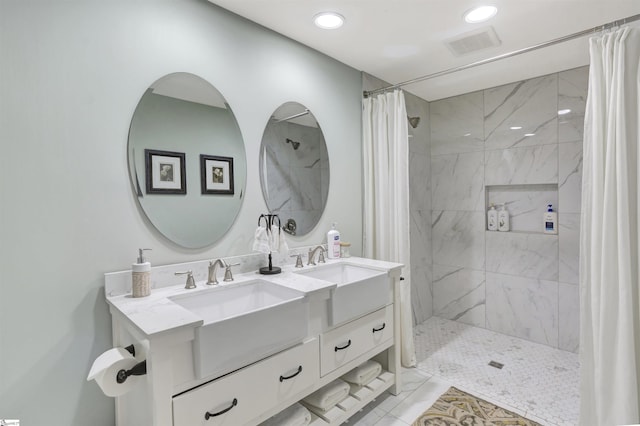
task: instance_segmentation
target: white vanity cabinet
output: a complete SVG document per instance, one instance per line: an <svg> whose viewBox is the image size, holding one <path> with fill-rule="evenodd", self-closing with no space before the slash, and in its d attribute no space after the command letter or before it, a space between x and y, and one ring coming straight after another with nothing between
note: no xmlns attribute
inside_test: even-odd
<svg viewBox="0 0 640 426"><path fill-rule="evenodd" d="M401 391L400 375L399 280L402 265L365 259L350 258L350 264L360 262L364 265L386 271L390 297L385 305L370 312L360 313L336 326L331 326L331 296L337 284L298 275L292 267L275 277L267 277L275 284L288 286L304 293L308 304L308 335L302 341L243 367L211 376L199 377L196 373L194 342L202 321L178 307L172 300L186 291L176 286L153 290L151 296L142 300L133 299L112 282L114 277L107 278L105 288L112 317L114 346L135 345L143 350L147 365L147 375L134 378L137 382L132 391L116 398L116 426L255 426L338 378L369 359L375 359L383 365L383 371L376 379L327 412L312 413L314 426L339 425L387 389L395 394ZM183 265L165 266L167 276L175 270L194 268L200 265L190 264L188 268ZM242 279L255 280L255 273L236 276L235 285L242 285ZM128 277L125 273L113 273L120 283ZM213 350L210 357L217 356Z"/></svg>

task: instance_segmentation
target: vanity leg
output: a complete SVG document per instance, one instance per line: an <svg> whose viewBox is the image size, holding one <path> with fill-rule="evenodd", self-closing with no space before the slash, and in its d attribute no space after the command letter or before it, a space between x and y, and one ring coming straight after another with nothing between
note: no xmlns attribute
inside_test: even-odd
<svg viewBox="0 0 640 426"><path fill-rule="evenodd" d="M147 356L147 374L139 377L140 383L127 393L121 396L115 398L116 416L115 414L116 426L128 426L132 425L141 426L159 426L172 425L171 404L171 388L169 385L169 401L167 404L169 408L169 413L167 416L166 411L161 413L165 420L158 423L155 421L157 402L156 393L153 387L153 371L162 371L162 366L158 367L159 361L154 360L151 356ZM141 339L133 335L123 326L123 322L119 320L117 316L112 314L112 338L114 347L124 347L134 342L140 343ZM137 353L138 357L142 354Z"/></svg>
<svg viewBox="0 0 640 426"><path fill-rule="evenodd" d="M126 414L120 397L114 398L115 406L115 423L117 426L126 425ZM117 347L122 346L122 340L120 337L120 323L116 317L112 315L112 337L113 347Z"/></svg>
<svg viewBox="0 0 640 426"><path fill-rule="evenodd" d="M395 377L395 383L389 390L390 394L397 395L402 391L402 378L401 355L401 343L400 302L400 278L395 276L393 289L394 309L394 345L388 349L388 368L390 372L394 373Z"/></svg>
<svg viewBox="0 0 640 426"><path fill-rule="evenodd" d="M147 387L151 400L150 402L152 409L153 426L173 426L172 399L172 386L173 380L172 367L172 360L170 355L170 351L165 350L163 351L157 351L154 355L152 350L150 355L147 360L148 375Z"/></svg>

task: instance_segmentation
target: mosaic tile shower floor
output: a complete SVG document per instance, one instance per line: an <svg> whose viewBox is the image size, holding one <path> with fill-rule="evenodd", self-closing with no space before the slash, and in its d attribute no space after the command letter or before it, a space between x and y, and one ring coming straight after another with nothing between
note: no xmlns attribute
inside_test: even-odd
<svg viewBox="0 0 640 426"><path fill-rule="evenodd" d="M579 401L579 366L578 355L483 329L443 319L433 317L414 328L416 352L418 363L417 368L403 370L404 391L398 396L385 394L349 420L348 424L360 426L408 426L452 385L544 425L553 426L572 426L578 424ZM491 360L505 365L502 369L489 366Z"/></svg>

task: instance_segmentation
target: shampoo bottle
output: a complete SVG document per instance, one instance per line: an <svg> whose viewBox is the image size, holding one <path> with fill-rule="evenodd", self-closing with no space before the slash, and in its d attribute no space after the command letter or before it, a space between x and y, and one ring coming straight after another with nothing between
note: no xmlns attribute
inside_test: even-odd
<svg viewBox="0 0 640 426"><path fill-rule="evenodd" d="M498 212L495 208L494 204L492 203L487 213L487 224L488 230L492 231L496 231L498 228Z"/></svg>
<svg viewBox="0 0 640 426"><path fill-rule="evenodd" d="M327 250L328 258L333 259L340 258L340 234L336 227L336 223L332 223L332 228L327 234Z"/></svg>
<svg viewBox="0 0 640 426"><path fill-rule="evenodd" d="M546 211L543 216L544 233L551 234L558 234L557 223L557 213L553 211L551 203L549 204Z"/></svg>
<svg viewBox="0 0 640 426"><path fill-rule="evenodd" d="M498 213L498 231L509 231L510 227L509 220L509 214L504 204L503 204L499 212Z"/></svg>
<svg viewBox="0 0 640 426"><path fill-rule="evenodd" d="M150 277L151 265L144 257L144 251L149 249L139 249L139 256L136 263L132 264L132 296L135 298L149 296L150 294Z"/></svg>

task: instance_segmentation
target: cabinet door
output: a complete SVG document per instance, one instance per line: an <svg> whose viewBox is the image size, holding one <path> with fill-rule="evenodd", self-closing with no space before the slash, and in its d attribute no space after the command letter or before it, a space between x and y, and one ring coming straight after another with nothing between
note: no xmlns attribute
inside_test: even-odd
<svg viewBox="0 0 640 426"><path fill-rule="evenodd" d="M320 358L321 364L321 376L325 375L377 346L387 343L393 338L393 304L384 308L351 322L336 328L320 336L321 352Z"/></svg>
<svg viewBox="0 0 640 426"><path fill-rule="evenodd" d="M273 356L222 378L189 391L173 398L174 426L235 426L244 424L265 412L281 401L310 387L319 379L318 363L318 339L312 339L302 344Z"/></svg>

